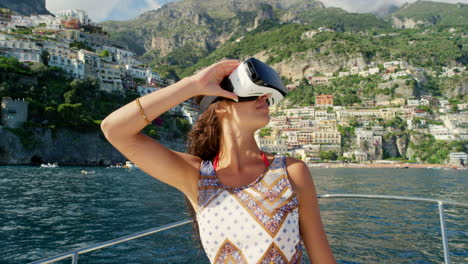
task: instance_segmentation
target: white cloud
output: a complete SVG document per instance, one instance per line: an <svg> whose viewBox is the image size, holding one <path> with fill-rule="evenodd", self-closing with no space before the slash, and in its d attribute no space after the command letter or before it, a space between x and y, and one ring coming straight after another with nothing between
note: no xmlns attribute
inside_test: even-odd
<svg viewBox="0 0 468 264"><path fill-rule="evenodd" d="M80 9L87 12L93 21L98 22L111 19L116 20L129 20L141 14L146 11L151 10L158 9L160 5L157 0L46 0L46 8L53 13L62 9ZM406 2L413 2L417 0L321 0L324 4L326 6L340 7L350 12L357 12L362 13L367 12L371 12L383 6L394 5L400 6ZM457 3L457 2L468 3L468 0L433 0L438 2Z"/></svg>
<svg viewBox="0 0 468 264"><path fill-rule="evenodd" d="M417 0L320 0L327 7L339 7L350 12L356 12L361 13L374 11L380 7L385 6L393 5L400 6L407 2L411 3ZM468 3L468 0L432 0L435 2L458 3L456 2Z"/></svg>
<svg viewBox="0 0 468 264"><path fill-rule="evenodd" d="M148 10L158 9L160 6L156 0L46 0L46 6L49 11L53 13L57 12L58 10L69 9L77 9L86 11L94 22L101 22L108 19L121 20L128 20L133 18Z"/></svg>
<svg viewBox="0 0 468 264"><path fill-rule="evenodd" d="M149 10L157 9L160 8L161 5L155 0L145 0L146 3Z"/></svg>

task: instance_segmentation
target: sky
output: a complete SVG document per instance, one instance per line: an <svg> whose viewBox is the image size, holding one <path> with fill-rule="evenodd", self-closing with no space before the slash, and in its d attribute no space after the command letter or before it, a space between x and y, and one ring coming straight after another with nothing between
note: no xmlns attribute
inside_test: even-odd
<svg viewBox="0 0 468 264"><path fill-rule="evenodd" d="M66 9L78 9L86 11L90 17L94 22L101 22L107 20L129 20L136 17L146 11L157 9L159 8L161 2L170 2L170 0L97 0L46 0L46 7L50 12L54 13L59 10ZM340 7L350 12L358 12L360 13L371 12L382 6L395 5L399 6L406 2L413 2L417 0L321 0L324 4L326 6ZM437 0L437 2L458 3L456 2L468 3L468 0Z"/></svg>

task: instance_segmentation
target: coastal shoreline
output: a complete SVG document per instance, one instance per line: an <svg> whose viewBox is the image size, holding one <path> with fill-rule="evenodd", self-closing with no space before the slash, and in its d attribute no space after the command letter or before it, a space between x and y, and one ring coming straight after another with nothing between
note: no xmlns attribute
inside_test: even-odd
<svg viewBox="0 0 468 264"><path fill-rule="evenodd" d="M310 163L306 165L310 168L419 168L442 169L457 169L466 170L467 168L462 167L453 165L441 164L413 164L409 163L387 164L383 163L381 164L377 163L367 164L356 164L352 163L348 164L321 163Z"/></svg>

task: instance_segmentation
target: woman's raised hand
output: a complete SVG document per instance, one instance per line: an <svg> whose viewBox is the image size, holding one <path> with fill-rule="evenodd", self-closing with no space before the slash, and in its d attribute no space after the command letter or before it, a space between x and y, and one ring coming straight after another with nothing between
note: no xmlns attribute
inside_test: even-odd
<svg viewBox="0 0 468 264"><path fill-rule="evenodd" d="M190 77L194 83L196 87L198 95L215 96L220 96L232 99L236 101L239 99L235 94L225 90L220 87L220 82L234 70L240 63L239 61L235 60L225 60L220 62L213 64L192 76Z"/></svg>

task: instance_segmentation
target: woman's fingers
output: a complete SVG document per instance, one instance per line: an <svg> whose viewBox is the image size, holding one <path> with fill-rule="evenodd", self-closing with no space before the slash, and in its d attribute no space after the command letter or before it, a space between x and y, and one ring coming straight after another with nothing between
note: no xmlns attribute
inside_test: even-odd
<svg viewBox="0 0 468 264"><path fill-rule="evenodd" d="M216 80L220 82L221 81L233 71L240 63L241 62L233 60L229 60L227 61L223 61L217 64L215 64L215 70L214 70L216 77L215 75Z"/></svg>
<svg viewBox="0 0 468 264"><path fill-rule="evenodd" d="M200 87L200 90L204 90L203 94L208 95L214 95L229 98L237 102L238 100L238 96L230 92L225 90L220 87L220 82L234 70L240 63L239 61L235 60L224 60L217 63L211 65L200 72L196 74L195 79L199 80L198 83Z"/></svg>
<svg viewBox="0 0 468 264"><path fill-rule="evenodd" d="M232 99L233 100L237 102L238 102L238 96L235 94L227 91L223 89L222 88L223 94L219 96L221 96Z"/></svg>

